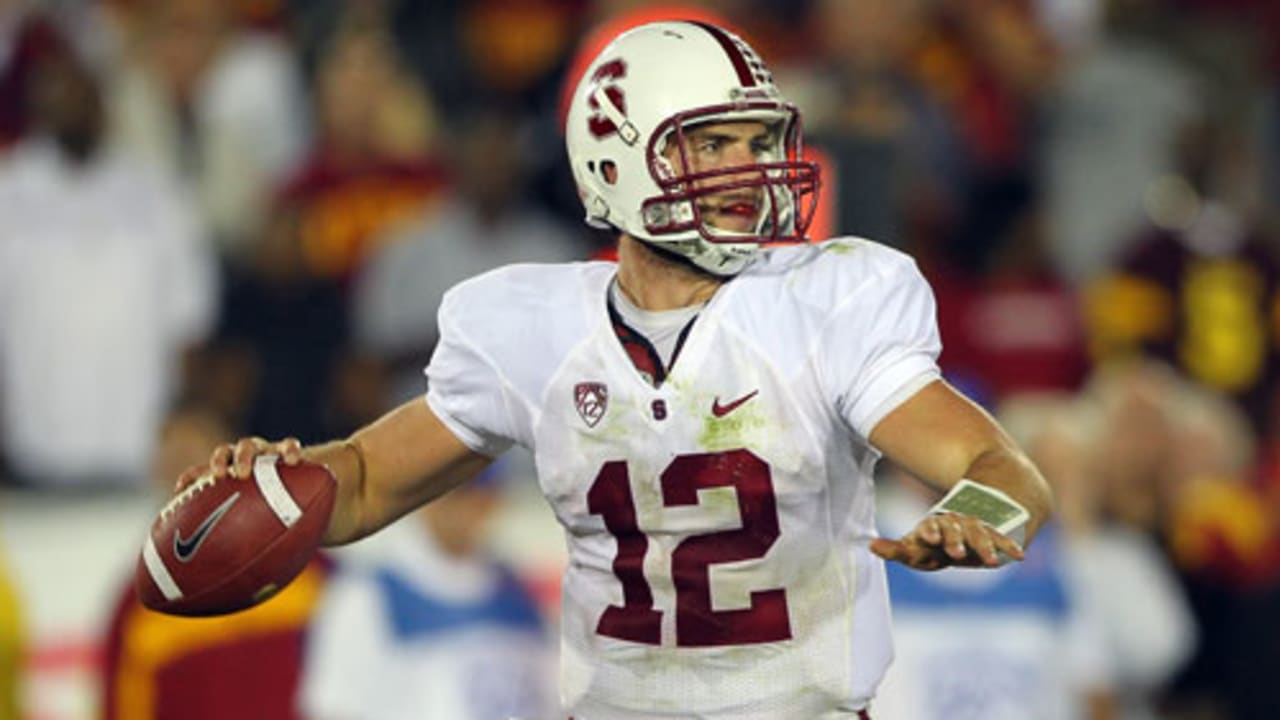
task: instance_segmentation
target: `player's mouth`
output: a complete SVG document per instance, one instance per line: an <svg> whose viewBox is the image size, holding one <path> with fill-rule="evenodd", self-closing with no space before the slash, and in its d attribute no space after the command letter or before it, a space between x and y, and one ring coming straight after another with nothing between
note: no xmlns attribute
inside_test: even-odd
<svg viewBox="0 0 1280 720"><path fill-rule="evenodd" d="M757 217L759 209L757 205L751 202L734 202L728 204L719 206L716 210L719 214L730 216L748 217L753 219Z"/></svg>
<svg viewBox="0 0 1280 720"><path fill-rule="evenodd" d="M700 204L700 211L708 224L725 229L741 232L751 230L759 218L761 209L759 203L752 197L733 197L729 198L720 198Z"/></svg>

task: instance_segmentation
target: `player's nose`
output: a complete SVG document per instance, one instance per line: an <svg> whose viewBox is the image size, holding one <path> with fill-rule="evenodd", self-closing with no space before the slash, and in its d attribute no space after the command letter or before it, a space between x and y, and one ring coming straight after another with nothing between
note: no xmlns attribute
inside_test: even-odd
<svg viewBox="0 0 1280 720"><path fill-rule="evenodd" d="M744 142L734 142L728 146L723 156L724 164L727 167L738 167L753 165L757 159L755 153L748 143Z"/></svg>

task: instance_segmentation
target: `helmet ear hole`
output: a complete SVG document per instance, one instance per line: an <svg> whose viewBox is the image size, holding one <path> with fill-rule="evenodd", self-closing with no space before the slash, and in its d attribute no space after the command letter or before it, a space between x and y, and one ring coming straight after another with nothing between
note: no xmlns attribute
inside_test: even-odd
<svg viewBox="0 0 1280 720"><path fill-rule="evenodd" d="M600 175L605 182L610 185L616 185L618 178L617 164L611 160L605 160L600 163Z"/></svg>

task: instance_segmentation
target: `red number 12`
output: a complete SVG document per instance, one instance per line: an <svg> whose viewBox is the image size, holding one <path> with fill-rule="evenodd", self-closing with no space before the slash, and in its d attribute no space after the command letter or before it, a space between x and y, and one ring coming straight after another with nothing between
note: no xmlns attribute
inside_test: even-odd
<svg viewBox="0 0 1280 720"><path fill-rule="evenodd" d="M666 507L698 505L698 489L729 486L736 489L742 524L742 528L691 536L680 542L672 553L672 573L676 596L676 644L685 648L776 642L792 638L784 588L753 591L749 609L713 611L711 604L710 565L763 557L779 536L778 516L769 465L746 449L716 453L683 455L675 458L660 476L663 502ZM597 634L640 643L659 645L662 611L654 609L653 595L643 572L643 564L649 538L639 529L626 461L610 461L603 465L587 494L589 512L601 515L618 548L612 569L623 587L623 604L606 607L597 624Z"/></svg>

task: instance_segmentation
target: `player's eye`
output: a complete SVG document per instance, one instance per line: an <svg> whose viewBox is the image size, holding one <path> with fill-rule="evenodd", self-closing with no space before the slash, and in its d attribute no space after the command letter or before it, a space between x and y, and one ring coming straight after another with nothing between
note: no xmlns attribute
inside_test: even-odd
<svg viewBox="0 0 1280 720"><path fill-rule="evenodd" d="M695 150L700 153L709 154L713 154L719 152L723 146L723 140L716 138L709 138L695 141Z"/></svg>
<svg viewBox="0 0 1280 720"><path fill-rule="evenodd" d="M770 137L752 139L751 148L753 154L758 157L771 154L776 147L776 140Z"/></svg>

